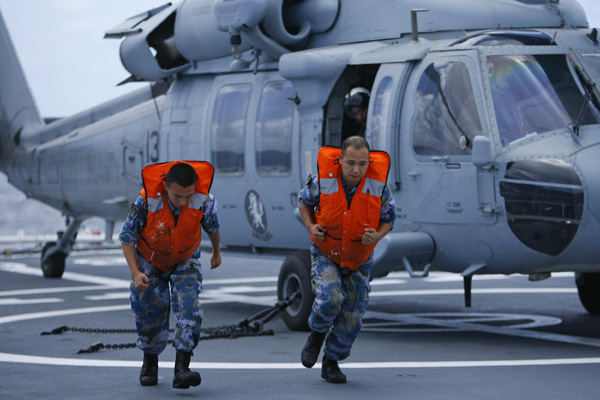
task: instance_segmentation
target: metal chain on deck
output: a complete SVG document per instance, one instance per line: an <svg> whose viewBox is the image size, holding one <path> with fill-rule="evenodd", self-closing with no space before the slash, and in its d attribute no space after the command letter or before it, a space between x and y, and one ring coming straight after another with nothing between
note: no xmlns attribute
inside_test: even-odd
<svg viewBox="0 0 600 400"><path fill-rule="evenodd" d="M265 330L264 325L275 317L280 312L286 309L299 294L299 290L271 307L261 311L250 318L243 320L237 324L210 328L203 328L199 331L205 335L200 335L200 340L223 339L233 339L241 337L262 336L270 336L274 335L273 330ZM119 333L138 333L135 329L92 328L83 328L62 326L49 331L42 332L41 335L59 335L65 332L94 333L110 334ZM103 349L120 349L137 347L137 343L109 344L104 344L101 342L96 342L87 348L77 351L77 354L95 353ZM173 340L168 340L168 344L172 344ZM171 328L169 332L175 332Z"/></svg>

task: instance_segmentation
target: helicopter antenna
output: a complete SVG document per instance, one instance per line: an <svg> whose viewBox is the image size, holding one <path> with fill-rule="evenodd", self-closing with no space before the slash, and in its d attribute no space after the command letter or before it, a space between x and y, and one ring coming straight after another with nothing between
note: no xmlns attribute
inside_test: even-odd
<svg viewBox="0 0 600 400"><path fill-rule="evenodd" d="M418 30L417 13L420 12L426 12L430 10L426 9L411 9L411 18L412 38L412 42L418 42L419 40Z"/></svg>

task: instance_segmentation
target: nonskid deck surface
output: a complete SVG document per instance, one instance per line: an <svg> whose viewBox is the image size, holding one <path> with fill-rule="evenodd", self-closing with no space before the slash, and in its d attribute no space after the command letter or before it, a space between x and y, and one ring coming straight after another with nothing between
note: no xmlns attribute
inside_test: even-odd
<svg viewBox="0 0 600 400"><path fill-rule="evenodd" d="M137 348L105 349L86 354L76 354L94 344L130 344L136 341L135 333L105 333L101 330L135 328L128 295L129 277L127 268L119 250L72 252L62 279L43 279L39 266L39 255L18 254L0 258L0 336L0 389L5 399L27 399L42 396L47 399L169 398L180 395L228 399L305 399L332 396L356 399L374 396L381 399L414 398L529 398L544 394L544 398L593 397L596 378L600 370L600 324L581 307L571 274L557 274L547 281L531 283L524 277L476 277L473 281L473 307L464 309L461 278L450 274L432 273L428 279L415 280L400 272L372 282L370 301L362 332L354 345L352 356L339 364L348 378L347 385L331 385L320 379L320 362L310 370L301 367L300 355L307 333L289 331L279 316L266 325L275 335L201 341L194 353L191 367L202 374L202 385L187 391L177 391L171 387L175 350L169 346L159 357L159 384L155 387L141 387L137 381L143 353ZM222 266L216 270L203 269L203 289L204 328L234 324L276 303L277 274L284 256L244 254L225 252ZM87 330L92 332L67 331L59 335L39 335L62 326ZM210 255L203 253L201 261L206 263Z"/></svg>

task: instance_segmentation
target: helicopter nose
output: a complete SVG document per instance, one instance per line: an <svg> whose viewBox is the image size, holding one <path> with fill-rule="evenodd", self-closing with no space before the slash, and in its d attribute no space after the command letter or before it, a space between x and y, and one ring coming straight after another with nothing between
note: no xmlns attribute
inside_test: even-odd
<svg viewBox="0 0 600 400"><path fill-rule="evenodd" d="M545 159L529 159L514 161L507 163L505 178L500 181L500 194L504 199L508 224L515 236L524 244L532 249L545 254L556 256L566 250L575 236L579 228L583 212L584 198L584 187L581 180L574 167L569 161L562 159L549 158Z"/></svg>
<svg viewBox="0 0 600 400"><path fill-rule="evenodd" d="M599 171L600 149L600 145L595 145L580 151L575 155L575 162L583 176L583 181L587 191L588 197L587 206L592 215L600 222L600 176Z"/></svg>

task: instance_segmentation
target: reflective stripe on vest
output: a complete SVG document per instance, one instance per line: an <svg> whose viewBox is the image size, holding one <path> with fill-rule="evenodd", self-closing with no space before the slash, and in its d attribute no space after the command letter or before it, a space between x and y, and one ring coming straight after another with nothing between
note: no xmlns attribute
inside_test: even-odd
<svg viewBox="0 0 600 400"><path fill-rule="evenodd" d="M161 209L162 209L163 205L163 196L156 198L148 198L147 196L147 203L148 211L152 212L156 212Z"/></svg>
<svg viewBox="0 0 600 400"><path fill-rule="evenodd" d="M194 193L188 205L190 208L198 210L202 208L204 204L208 199L209 196L201 193ZM148 211L153 212L157 212L163 208L163 196L157 198L153 198L147 197L148 206Z"/></svg>
<svg viewBox="0 0 600 400"><path fill-rule="evenodd" d="M207 201L209 196L205 194L201 193L195 193L189 203L188 206L193 209L201 209L206 201Z"/></svg>
<svg viewBox="0 0 600 400"><path fill-rule="evenodd" d="M320 193L327 194L331 194L337 192L339 189L338 183L338 179L336 178L322 178L324 179L319 178Z"/></svg>
<svg viewBox="0 0 600 400"><path fill-rule="evenodd" d="M383 195L383 191L385 187L386 183L370 178L366 177L368 178L365 178L365 184L364 184L362 192L365 193L369 193L372 195L380 197Z"/></svg>

